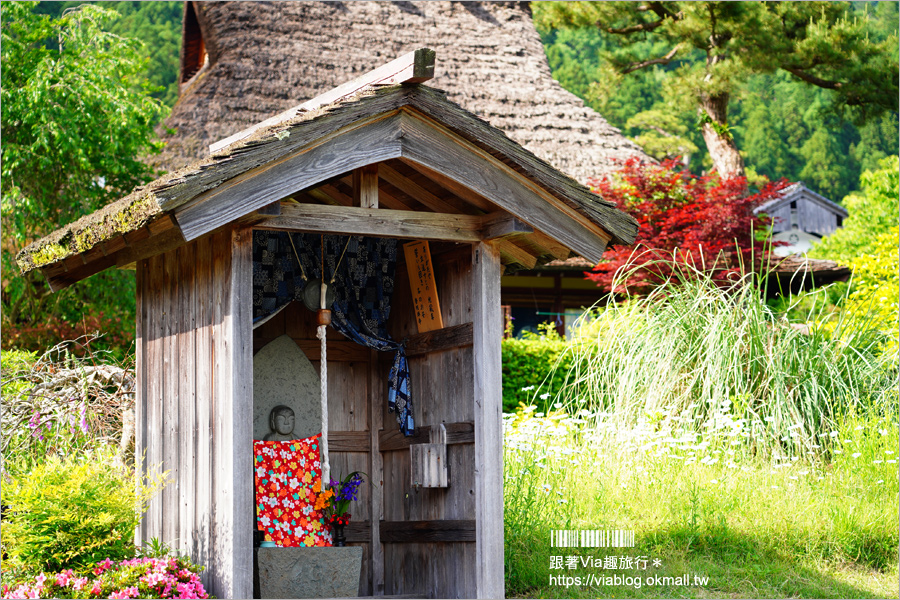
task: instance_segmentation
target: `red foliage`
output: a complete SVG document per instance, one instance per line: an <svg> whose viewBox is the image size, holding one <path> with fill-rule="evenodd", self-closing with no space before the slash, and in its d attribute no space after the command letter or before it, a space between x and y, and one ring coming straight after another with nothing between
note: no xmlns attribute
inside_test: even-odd
<svg viewBox="0 0 900 600"><path fill-rule="evenodd" d="M761 257L762 243L754 241L754 232L765 228L769 221L767 217L753 215L754 208L778 196L789 183L785 180L768 184L756 194L746 195L747 185L743 177L723 181L717 176L699 177L678 171L675 160L668 160L659 165L644 164L632 158L614 176L590 181L591 188L605 199L615 201L618 208L634 216L640 225L634 247L617 247L607 250L601 263L585 276L604 289L619 293L624 291L623 282L631 293L646 293L666 281L681 264L689 265L718 279L730 279L744 267L755 268ZM621 269L631 275L616 280L616 274Z"/></svg>

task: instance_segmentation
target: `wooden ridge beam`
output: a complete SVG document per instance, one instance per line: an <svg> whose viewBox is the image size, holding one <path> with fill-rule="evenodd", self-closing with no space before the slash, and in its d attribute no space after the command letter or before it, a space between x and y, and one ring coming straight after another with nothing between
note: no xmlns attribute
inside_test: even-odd
<svg viewBox="0 0 900 600"><path fill-rule="evenodd" d="M368 86L379 85L391 85L405 83L419 83L430 80L434 76L435 52L427 48L420 48L366 73L323 94L217 142L210 145L209 149L212 154L264 128L288 121L302 113L314 110L337 101L353 94Z"/></svg>

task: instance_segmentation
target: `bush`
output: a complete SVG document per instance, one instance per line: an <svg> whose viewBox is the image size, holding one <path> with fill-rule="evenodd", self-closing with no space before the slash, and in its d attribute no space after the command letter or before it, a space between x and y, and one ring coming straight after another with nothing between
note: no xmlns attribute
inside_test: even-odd
<svg viewBox="0 0 900 600"><path fill-rule="evenodd" d="M592 190L635 218L639 225L635 247L617 247L607 250L602 261L586 276L604 289L619 293L647 293L684 273L695 273L730 283L746 267L756 269L764 255L755 244L756 236L765 232L770 218L753 214L753 209L778 196L789 183L784 180L764 185L757 193L749 194L745 178L732 178L724 182L716 176L698 177L682 172L675 161L669 160L657 165L643 164L631 158L623 168L611 176L591 181ZM691 269L679 269L679 265L688 265ZM627 278L621 275L627 270Z"/></svg>
<svg viewBox="0 0 900 600"><path fill-rule="evenodd" d="M198 576L203 568L192 564L187 558L157 558L144 557L126 560L116 563L108 559L97 563L87 576L80 576L71 570L32 577L3 589L3 598L209 598Z"/></svg>
<svg viewBox="0 0 900 600"><path fill-rule="evenodd" d="M562 388L566 373L571 366L572 354L565 353L566 341L551 327L542 327L540 335L526 333L522 339L510 338L502 340L502 361L503 411L509 413L515 411L520 404L524 405L535 404L546 410L551 400Z"/></svg>
<svg viewBox="0 0 900 600"><path fill-rule="evenodd" d="M52 457L29 473L18 477L6 477L3 501L7 505L2 532L4 552L8 554L11 563L27 572L78 570L106 558L117 560L132 558L135 553L133 542L134 531L150 498L162 485L162 477L155 477L149 485L136 485L133 471L116 465L111 454L96 452L81 456L64 458Z"/></svg>
<svg viewBox="0 0 900 600"><path fill-rule="evenodd" d="M2 389L4 408L2 419L2 448L4 460L3 473L26 473L50 456L63 457L77 453L119 446L120 462L129 462L133 432L131 415L134 399L134 384L133 371L128 363L118 364L105 353L90 350L94 338L88 337L60 344L38 357L33 353L17 351L2 351Z"/></svg>
<svg viewBox="0 0 900 600"><path fill-rule="evenodd" d="M865 172L861 178L862 193L848 195L843 202L850 214L842 227L816 245L810 253L813 257L830 259L850 265L853 269L852 290L846 305L847 310L870 314L872 320L883 323L883 329L890 339L885 345L886 353L896 355L898 347L897 329L900 282L897 247L899 230L897 223L897 214L900 209L900 180L897 175L900 161L896 155L881 160L879 170Z"/></svg>

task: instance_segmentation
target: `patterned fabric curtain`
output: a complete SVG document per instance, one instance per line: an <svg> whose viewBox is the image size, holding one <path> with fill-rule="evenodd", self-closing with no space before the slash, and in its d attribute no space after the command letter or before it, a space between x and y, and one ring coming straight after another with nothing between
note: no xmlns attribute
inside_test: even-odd
<svg viewBox="0 0 900 600"><path fill-rule="evenodd" d="M334 279L335 300L332 305L332 326L354 342L381 351L394 351L395 356L389 375L388 403L390 411L397 413L400 430L407 436L414 434L408 365L403 345L391 339L386 327L394 285L397 245L396 240L355 236L324 236L298 233L254 231L253 262L253 316L255 324L276 312L292 300L302 301L303 290L308 280L320 280L323 262L322 251L324 246L324 267L326 283Z"/></svg>

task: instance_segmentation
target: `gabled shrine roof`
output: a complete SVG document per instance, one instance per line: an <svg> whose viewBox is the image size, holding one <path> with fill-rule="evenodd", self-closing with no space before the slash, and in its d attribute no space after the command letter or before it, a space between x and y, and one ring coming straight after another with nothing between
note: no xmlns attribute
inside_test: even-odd
<svg viewBox="0 0 900 600"><path fill-rule="evenodd" d="M518 179L518 188L543 199L552 209L536 203L518 210L519 199L506 197L504 208L526 223L536 207L542 215L533 228L561 242L541 224L559 213L563 231L574 226L582 240L592 230L601 241L600 246L578 247L565 243L570 250L598 259L605 244L631 244L638 230L634 219L508 138L503 132L448 99L443 92L426 86L409 84L366 88L331 104L300 113L284 121L268 125L205 158L134 190L131 194L27 246L16 259L24 272L40 267L56 289L109 267L129 265L157 247L164 249L189 240L279 200L258 195L243 196L217 208L201 209L208 197L230 188L238 189L252 178L274 175L285 161L314 155L309 148L322 148L329 143L335 146L316 163L304 165L307 183L339 182L341 150L336 138L358 129L403 116L404 121L372 138L371 163L395 159L415 161L435 139L455 139L479 166L470 169L485 191L493 185L492 177ZM546 245L529 246L527 240L519 249L549 259L562 257L558 251L547 256ZM462 214L484 214L475 205L459 208ZM430 139L415 138L426 130L437 136ZM205 209L212 220L198 216ZM147 240L158 239L156 246Z"/></svg>

